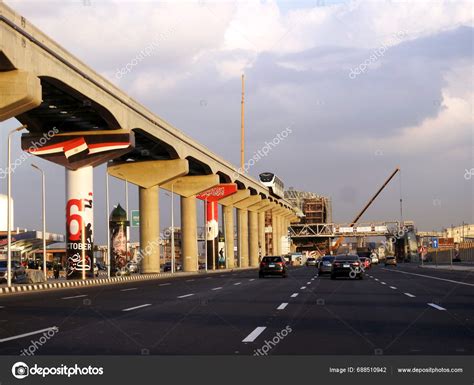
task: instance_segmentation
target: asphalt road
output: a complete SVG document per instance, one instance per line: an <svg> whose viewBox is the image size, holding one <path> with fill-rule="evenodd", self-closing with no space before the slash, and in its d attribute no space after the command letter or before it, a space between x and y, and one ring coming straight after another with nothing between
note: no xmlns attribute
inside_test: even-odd
<svg viewBox="0 0 474 385"><path fill-rule="evenodd" d="M326 276L319 277L314 267L291 268L288 278L258 278L257 271L250 271L120 284L102 287L76 288L37 293L2 296L0 300L0 355L18 355L26 348L38 355L157 355L210 355L214 354L235 355L285 355L289 354L344 355L474 355L474 273L462 272L429 271L406 264L388 268L377 266L368 271L364 280L339 279L331 280ZM39 339L48 328L52 328L48 338ZM31 348L32 341L42 341Z"/></svg>

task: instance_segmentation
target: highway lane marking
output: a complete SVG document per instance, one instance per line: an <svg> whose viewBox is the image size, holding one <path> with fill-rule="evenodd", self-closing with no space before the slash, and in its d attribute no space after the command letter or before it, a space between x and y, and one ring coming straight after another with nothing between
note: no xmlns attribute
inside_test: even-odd
<svg viewBox="0 0 474 385"><path fill-rule="evenodd" d="M125 292L123 291L128 291L137 290L137 288L130 288L126 289L122 289L119 291Z"/></svg>
<svg viewBox="0 0 474 385"><path fill-rule="evenodd" d="M71 299L85 297L88 295L78 295L76 296L75 296L66 297L60 298L64 300Z"/></svg>
<svg viewBox="0 0 474 385"><path fill-rule="evenodd" d="M382 281L383 282L379 282L383 285L386 285L386 283Z"/></svg>
<svg viewBox="0 0 474 385"><path fill-rule="evenodd" d="M125 312L126 312L134 310L145 307L151 306L151 304L144 304L142 305L141 305L129 308L123 309L121 310Z"/></svg>
<svg viewBox="0 0 474 385"><path fill-rule="evenodd" d="M240 285L242 283L240 282L236 282L238 283L234 283L234 285Z"/></svg>
<svg viewBox="0 0 474 385"><path fill-rule="evenodd" d="M446 279L432 276L414 273L407 272L403 271L387 269L383 268L385 270L392 271L398 273L413 275L428 278L444 281L462 285L473 286L474 288L474 284Z"/></svg>
<svg viewBox="0 0 474 385"><path fill-rule="evenodd" d="M0 338L0 343L8 341L25 337L45 332L46 331L52 330L56 330L58 329L57 326L53 326L51 327L26 333L1 339Z"/></svg>
<svg viewBox="0 0 474 385"><path fill-rule="evenodd" d="M390 286L391 289L396 290L397 288L398 287Z"/></svg>
<svg viewBox="0 0 474 385"><path fill-rule="evenodd" d="M1 309L5 308L5 306L0 306L0 310Z"/></svg>
<svg viewBox="0 0 474 385"><path fill-rule="evenodd" d="M159 286L167 286L172 284L170 283L162 283L164 284L159 284Z"/></svg>
<svg viewBox="0 0 474 385"><path fill-rule="evenodd" d="M212 279L212 277L207 277L204 279Z"/></svg>
<svg viewBox="0 0 474 385"><path fill-rule="evenodd" d="M303 290L306 289L306 286L303 286L299 289Z"/></svg>
<svg viewBox="0 0 474 385"><path fill-rule="evenodd" d="M193 292L192 294L188 294L176 297L179 298L184 298L189 297L194 295Z"/></svg>
<svg viewBox="0 0 474 385"><path fill-rule="evenodd" d="M379 281L379 279L375 278L375 281Z"/></svg>
<svg viewBox="0 0 474 385"><path fill-rule="evenodd" d="M404 293L404 295L409 296L407 297L413 298L416 296L409 293Z"/></svg>
<svg viewBox="0 0 474 385"><path fill-rule="evenodd" d="M307 283L308 285L312 283L310 282L309 280Z"/></svg>
<svg viewBox="0 0 474 385"><path fill-rule="evenodd" d="M293 298L297 297L299 294L300 293L294 293L290 296Z"/></svg>
<svg viewBox="0 0 474 385"><path fill-rule="evenodd" d="M255 328L249 335L242 340L242 342L246 343L247 342L252 342L267 328L265 327L260 327L262 326Z"/></svg>
<svg viewBox="0 0 474 385"><path fill-rule="evenodd" d="M254 281L256 279L249 279L249 281Z"/></svg>
<svg viewBox="0 0 474 385"><path fill-rule="evenodd" d="M432 303L428 303L428 305L438 310L445 311L446 309L442 307Z"/></svg>
<svg viewBox="0 0 474 385"><path fill-rule="evenodd" d="M284 303L280 304L277 308L277 310L283 310L287 307L288 303Z"/></svg>
<svg viewBox="0 0 474 385"><path fill-rule="evenodd" d="M188 279L190 280L186 280L186 282L191 282L195 280L193 279Z"/></svg>
<svg viewBox="0 0 474 385"><path fill-rule="evenodd" d="M210 290L219 290L223 288L221 287L217 287L212 289Z"/></svg>

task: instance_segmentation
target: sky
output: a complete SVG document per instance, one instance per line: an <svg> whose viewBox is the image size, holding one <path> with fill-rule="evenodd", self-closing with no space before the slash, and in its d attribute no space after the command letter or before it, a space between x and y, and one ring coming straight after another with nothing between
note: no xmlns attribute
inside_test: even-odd
<svg viewBox="0 0 474 385"><path fill-rule="evenodd" d="M401 174L392 181L363 217L362 222L400 220L400 197L403 201L403 220L414 220L419 230L437 230L464 222L474 223L473 98L473 3L469 1L219 1L107 1L91 0L63 1L9 1L7 4L85 63L156 114L234 164L239 164L241 73L246 77L246 160L286 129L292 132L248 171L255 178L262 171L274 171L290 187L332 197L334 223L350 222L396 166L401 167ZM47 198L48 230L64 234L65 176L62 167L31 157L14 171L13 194L15 202L15 226L38 229L41 225L40 173L28 166L33 162L46 169L48 186ZM96 243L105 243L105 166L99 166L94 173ZM19 124L15 119L0 123L0 168L6 168L6 132ZM111 179L111 202L124 204L124 182ZM161 226L169 226L171 198L161 191ZM138 209L137 187L130 186L130 209ZM120 73L147 46L150 54ZM13 160L21 156L18 134L13 141ZM6 179L0 179L0 191L6 193ZM175 198L175 206L179 216L179 201Z"/></svg>

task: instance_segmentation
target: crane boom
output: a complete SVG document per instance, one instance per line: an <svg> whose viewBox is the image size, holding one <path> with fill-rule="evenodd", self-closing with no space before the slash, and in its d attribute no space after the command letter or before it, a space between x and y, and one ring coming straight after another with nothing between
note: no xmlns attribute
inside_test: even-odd
<svg viewBox="0 0 474 385"><path fill-rule="evenodd" d="M370 206L373 202L387 185L400 170L400 169L401 168L397 167L383 184L373 196L350 224L350 227L353 227L355 224ZM331 251L333 251L337 250L345 238L345 236L340 236L336 241L334 245L331 247Z"/></svg>

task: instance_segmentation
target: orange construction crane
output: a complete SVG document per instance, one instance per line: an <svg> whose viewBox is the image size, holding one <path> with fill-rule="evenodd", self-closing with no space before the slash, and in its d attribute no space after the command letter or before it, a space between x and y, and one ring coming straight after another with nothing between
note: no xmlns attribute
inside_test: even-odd
<svg viewBox="0 0 474 385"><path fill-rule="evenodd" d="M401 168L397 167L376 193L368 202L351 223L349 227L353 227L377 197L386 186L392 179L400 170L400 169ZM340 236L336 241L334 245L329 249L334 252L338 249L345 238L345 236Z"/></svg>

